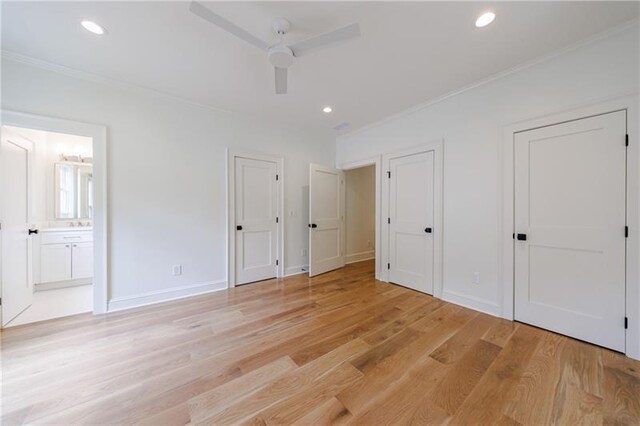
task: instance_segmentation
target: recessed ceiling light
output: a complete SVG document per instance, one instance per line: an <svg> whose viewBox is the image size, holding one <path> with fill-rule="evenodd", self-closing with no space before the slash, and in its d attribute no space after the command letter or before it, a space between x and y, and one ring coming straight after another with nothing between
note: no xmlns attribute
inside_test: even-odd
<svg viewBox="0 0 640 426"><path fill-rule="evenodd" d="M330 106L326 106L321 110L325 113L330 113L332 112L332 108Z"/></svg>
<svg viewBox="0 0 640 426"><path fill-rule="evenodd" d="M478 17L475 23L476 27L483 27L488 25L495 20L495 13L491 12L486 12L484 13Z"/></svg>
<svg viewBox="0 0 640 426"><path fill-rule="evenodd" d="M94 34L101 35L105 34L107 32L106 31L103 27L96 23L92 21L88 20L84 20L80 23L86 30Z"/></svg>

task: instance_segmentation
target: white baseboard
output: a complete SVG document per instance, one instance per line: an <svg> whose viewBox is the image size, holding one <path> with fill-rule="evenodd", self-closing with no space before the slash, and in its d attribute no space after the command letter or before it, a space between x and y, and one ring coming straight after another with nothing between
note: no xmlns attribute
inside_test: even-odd
<svg viewBox="0 0 640 426"><path fill-rule="evenodd" d="M227 281L218 281L216 282L210 282L161 290L153 292L149 292L137 295L118 298L114 298L108 301L108 305L107 312L111 312L164 302L208 293L226 289L227 285Z"/></svg>
<svg viewBox="0 0 640 426"><path fill-rule="evenodd" d="M444 289L442 299L448 302L498 317L501 317L500 312L500 308L498 304L489 300L466 295L453 291Z"/></svg>
<svg viewBox="0 0 640 426"><path fill-rule="evenodd" d="M371 251L361 252L359 253L347 254L345 258L345 264L349 264L363 261L368 260L375 259L375 252L376 251L372 250Z"/></svg>
<svg viewBox="0 0 640 426"><path fill-rule="evenodd" d="M299 266L287 267L285 270L285 277L301 274L307 273L309 268L308 269L308 265L297 265Z"/></svg>
<svg viewBox="0 0 640 426"><path fill-rule="evenodd" d="M80 279L64 281L49 282L41 283L34 283L34 292L45 291L64 288L80 286L85 285L91 285L93 280L92 278L87 278L83 279Z"/></svg>

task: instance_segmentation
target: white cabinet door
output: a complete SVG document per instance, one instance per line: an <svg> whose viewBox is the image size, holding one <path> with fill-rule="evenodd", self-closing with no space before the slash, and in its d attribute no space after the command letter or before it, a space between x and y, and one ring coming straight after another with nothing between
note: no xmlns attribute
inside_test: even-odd
<svg viewBox="0 0 640 426"><path fill-rule="evenodd" d="M433 294L434 270L434 232L439 232L434 227L434 150L390 159L389 164L389 253L389 281L429 294Z"/></svg>
<svg viewBox="0 0 640 426"><path fill-rule="evenodd" d="M519 133L515 137L515 319L619 351L625 350L625 302L626 148L625 144L626 112L616 112Z"/></svg>
<svg viewBox="0 0 640 426"><path fill-rule="evenodd" d="M84 242L82 243L72 243L72 256L71 260L72 268L72 279L88 278L93 276L93 242Z"/></svg>
<svg viewBox="0 0 640 426"><path fill-rule="evenodd" d="M344 266L344 258L342 252L344 233L343 207L344 203L344 176L342 171L310 163L309 214L310 218L309 227L309 276L321 274Z"/></svg>
<svg viewBox="0 0 640 426"><path fill-rule="evenodd" d="M277 166L275 162L235 157L235 213L236 239L235 243L236 253L235 263L236 267L236 285L277 277L277 208L278 198L276 180Z"/></svg>
<svg viewBox="0 0 640 426"><path fill-rule="evenodd" d="M30 166L32 155L32 143L22 138L12 135L3 127L0 148L0 217L2 218L1 259L2 307L2 324L5 325L30 306L33 298L33 286L31 266L32 258L31 238L28 233L30 210L30 187L31 183Z"/></svg>
<svg viewBox="0 0 640 426"><path fill-rule="evenodd" d="M65 244L45 244L41 246L41 282L52 282L72 279L72 257L71 259L72 251L70 242Z"/></svg>

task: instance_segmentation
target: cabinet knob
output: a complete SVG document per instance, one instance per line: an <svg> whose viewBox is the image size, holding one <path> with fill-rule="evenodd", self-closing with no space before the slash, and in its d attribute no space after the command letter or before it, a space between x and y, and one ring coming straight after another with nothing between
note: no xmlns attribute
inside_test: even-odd
<svg viewBox="0 0 640 426"><path fill-rule="evenodd" d="M71 246L68 244L66 244L65 247L67 247L67 248Z"/></svg>

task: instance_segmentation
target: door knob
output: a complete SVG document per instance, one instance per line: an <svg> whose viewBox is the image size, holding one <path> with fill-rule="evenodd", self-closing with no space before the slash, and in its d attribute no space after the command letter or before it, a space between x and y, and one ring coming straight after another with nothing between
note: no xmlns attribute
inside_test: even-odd
<svg viewBox="0 0 640 426"><path fill-rule="evenodd" d="M426 229L425 227L425 233L432 233L432 229L431 227L427 227Z"/></svg>
<svg viewBox="0 0 640 426"><path fill-rule="evenodd" d="M527 239L527 235L525 234L518 233L517 236L517 240L520 241L526 241Z"/></svg>
<svg viewBox="0 0 640 426"><path fill-rule="evenodd" d="M29 229L28 231L28 235L34 234L38 234L38 229Z"/></svg>
<svg viewBox="0 0 640 426"><path fill-rule="evenodd" d="M311 224L311 228L317 228L317 224Z"/></svg>
<svg viewBox="0 0 640 426"><path fill-rule="evenodd" d="M244 228L240 225L239 225L235 227L237 228L236 229L239 231L243 229Z"/></svg>

